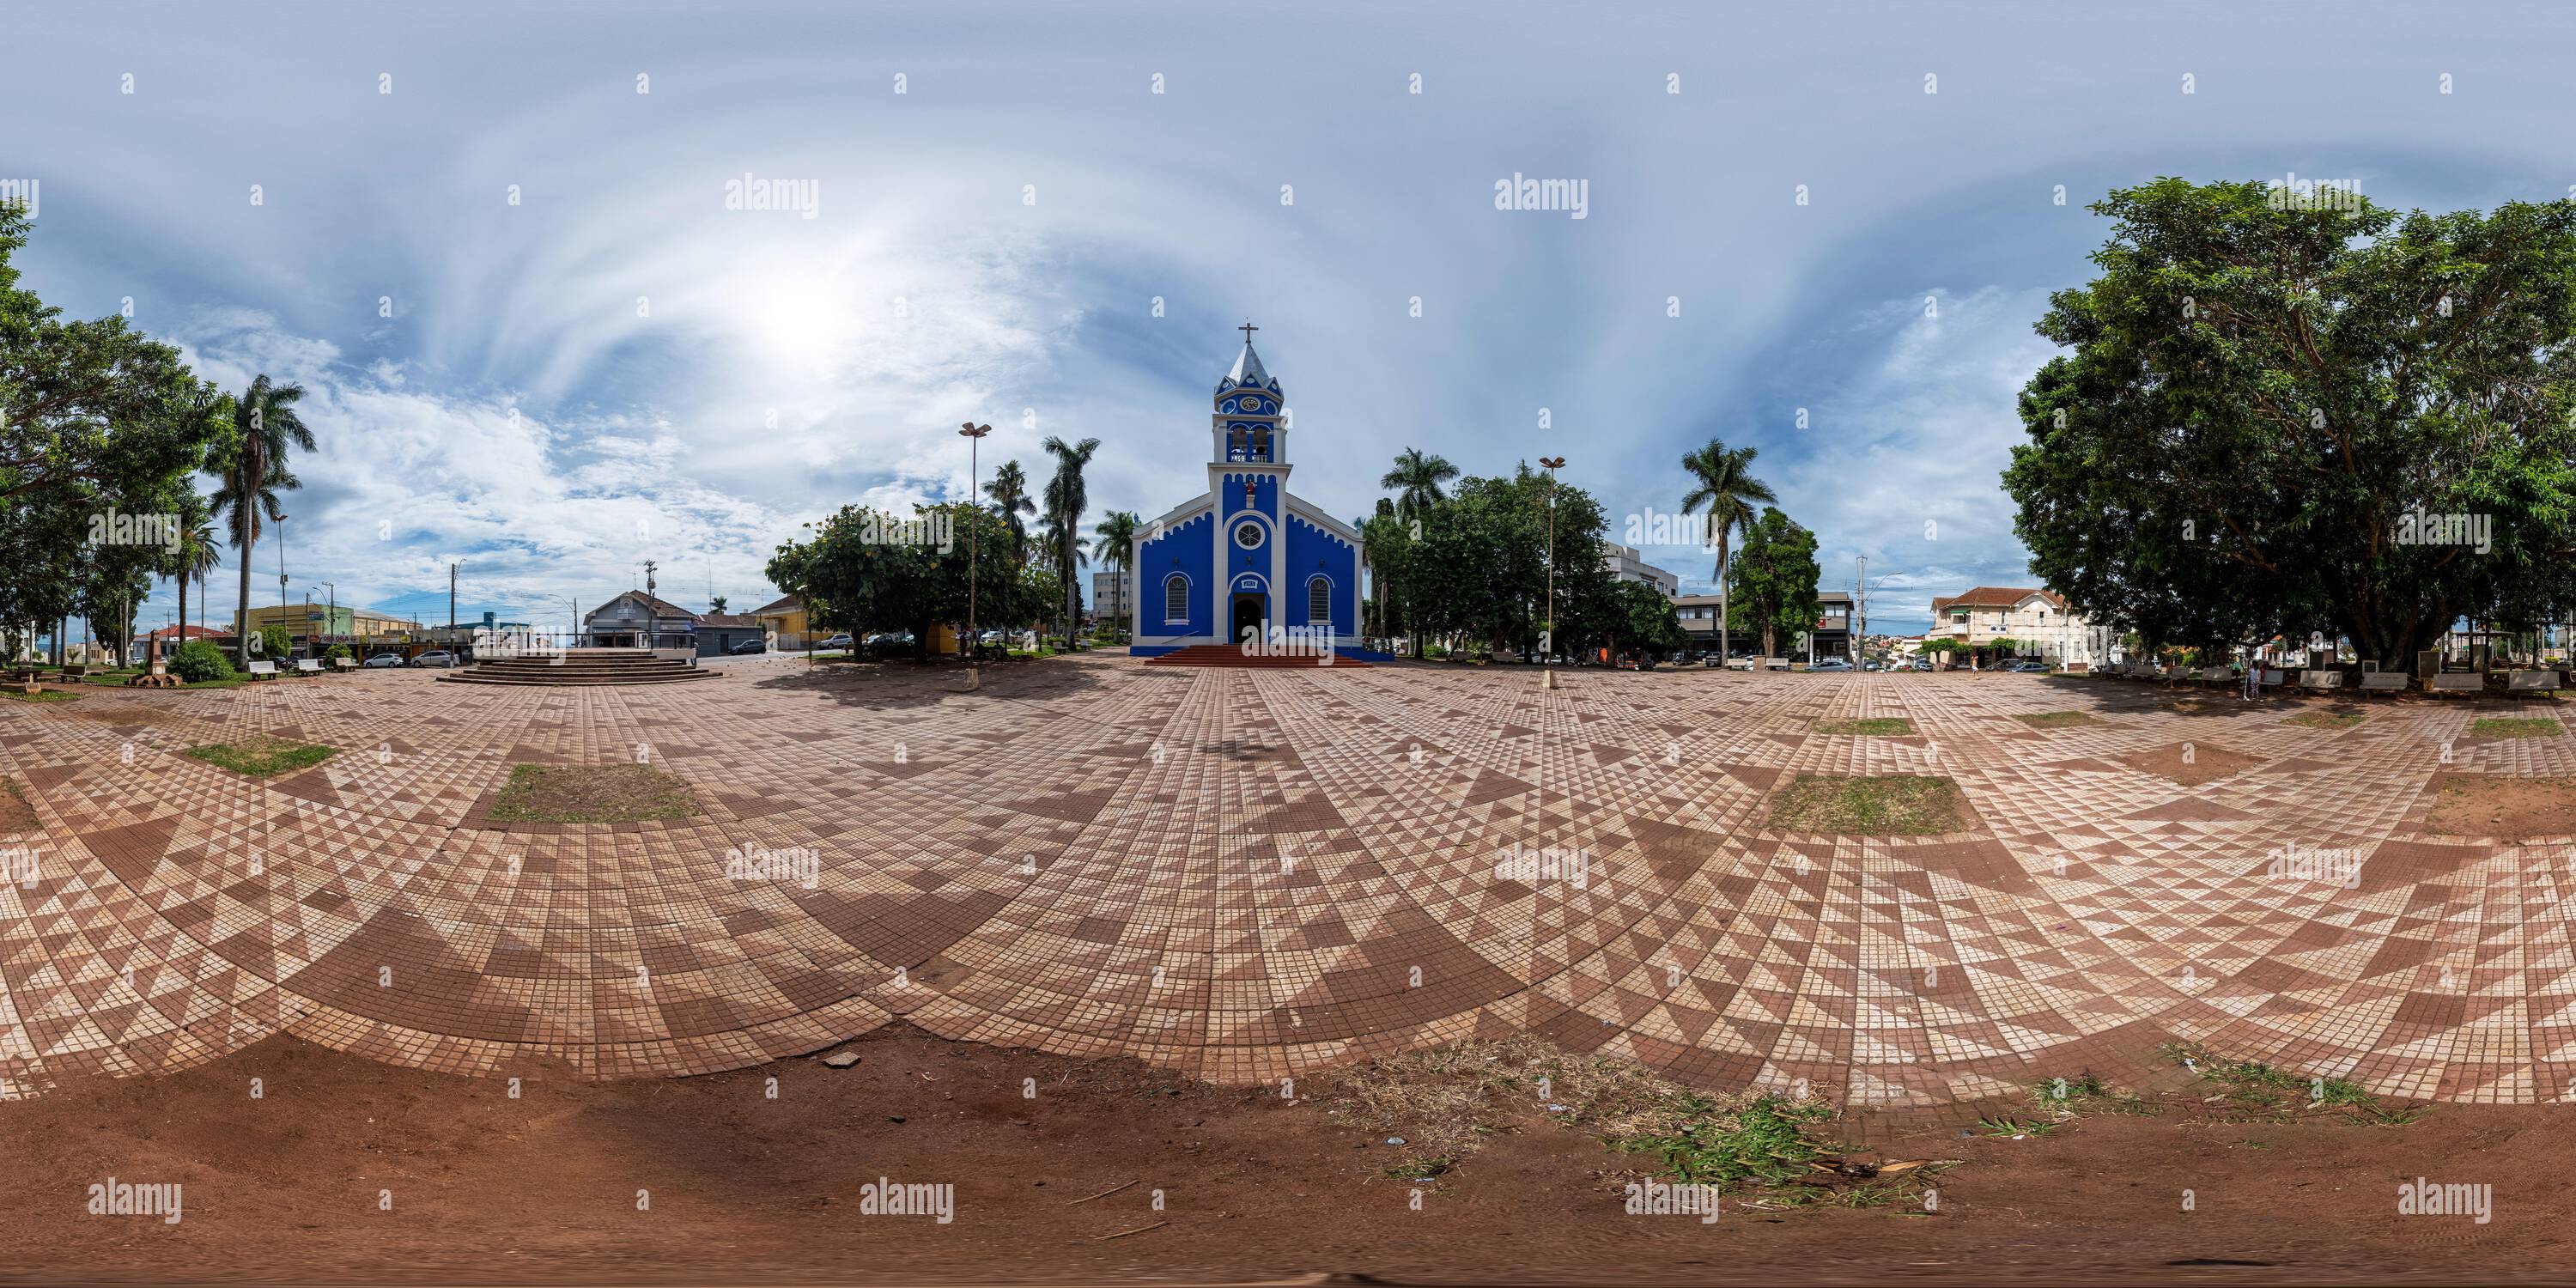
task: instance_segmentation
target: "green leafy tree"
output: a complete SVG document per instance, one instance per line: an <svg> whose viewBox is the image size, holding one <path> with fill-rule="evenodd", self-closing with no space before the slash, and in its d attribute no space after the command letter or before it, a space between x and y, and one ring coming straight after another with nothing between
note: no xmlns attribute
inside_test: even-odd
<svg viewBox="0 0 2576 1288"><path fill-rule="evenodd" d="M1695 484L1680 505L1684 514L1696 513L1705 507L1718 556L1713 575L1718 584L1721 601L1719 619L1721 664L1730 657L1730 578L1728 570L1730 545L1737 532L1749 533L1755 519L1755 505L1777 501L1768 485L1750 475L1749 469L1759 450L1750 447L1731 449L1714 437L1704 446L1684 456L1681 466Z"/></svg>
<svg viewBox="0 0 2576 1288"><path fill-rule="evenodd" d="M1779 656L1775 645L1780 634L1813 631L1822 611L1816 587L1821 573L1816 560L1817 542L1813 533L1788 519L1777 507L1766 506L1745 532L1745 543L1734 562L1730 611L1741 612L1736 621L1761 635L1764 657Z"/></svg>
<svg viewBox="0 0 2576 1288"><path fill-rule="evenodd" d="M1027 478L1019 462L1012 460L1002 465L984 490L1007 525L1012 566L1016 568L1027 561L1028 530L1027 517L1036 514L1036 506L1029 493Z"/></svg>
<svg viewBox="0 0 2576 1288"><path fill-rule="evenodd" d="M2356 198L2347 209L2301 208L2262 183L2193 184L2172 178L2113 192L2091 208L2114 222L2093 282L2056 294L2037 330L2068 349L2034 374L2019 399L2029 437L2003 475L2034 570L2080 612L2159 644L2207 649L2330 632L2351 640L2361 655L2393 669L2465 615L2521 628L2562 617L2576 600L2576 203L2508 203L2491 212L2399 215ZM2425 515L2444 520L2427 541Z"/></svg>
<svg viewBox="0 0 2576 1288"><path fill-rule="evenodd" d="M252 554L265 522L278 522L284 514L276 493L300 488L301 482L286 465L291 450L316 451L316 441L294 408L305 394L300 384L276 384L264 373L236 400L232 418L233 431L209 466L223 481L210 502L217 513L228 516L229 539L242 552L239 575L242 622L249 621ZM247 636L238 642L242 662L247 665Z"/></svg>
<svg viewBox="0 0 2576 1288"><path fill-rule="evenodd" d="M1125 626L1128 606L1123 598L1133 570L1134 544L1143 520L1133 511L1111 511L1094 530L1097 541L1095 551L1114 569L1111 640L1115 641Z"/></svg>
<svg viewBox="0 0 2576 1288"><path fill-rule="evenodd" d="M167 671L190 683L230 679L236 674L235 669L220 648L210 641L201 639L185 642L167 661Z"/></svg>
<svg viewBox="0 0 2576 1288"><path fill-rule="evenodd" d="M926 658L932 636L940 625L963 626L969 613L970 576L977 614L986 621L1026 622L1051 612L1061 586L1051 573L1040 581L1026 576L1027 568L975 568L970 565L969 540L998 549L1009 539L1000 515L984 506L961 503L935 507L916 506L909 519L928 522L945 513L955 537L945 551L935 544L901 544L885 539L908 517L849 505L813 526L809 538L779 546L764 570L768 580L782 591L802 597L818 626L848 630L854 637L866 632L901 630L913 633L916 660ZM1046 598L1031 598L1032 586L1043 586Z"/></svg>
<svg viewBox="0 0 2576 1288"><path fill-rule="evenodd" d="M1089 547L1081 534L1081 522L1087 506L1086 469L1101 443L1095 436L1072 443L1051 435L1041 446L1057 459L1057 469L1045 488L1045 517L1049 530L1049 552L1064 589L1066 651L1071 652L1078 646L1079 606L1079 570Z"/></svg>
<svg viewBox="0 0 2576 1288"><path fill-rule="evenodd" d="M1394 467L1382 477L1380 487L1397 490L1394 508L1397 517L1408 521L1419 518L1446 498L1441 485L1459 475L1458 469L1444 458L1435 454L1427 455L1409 446L1395 458Z"/></svg>

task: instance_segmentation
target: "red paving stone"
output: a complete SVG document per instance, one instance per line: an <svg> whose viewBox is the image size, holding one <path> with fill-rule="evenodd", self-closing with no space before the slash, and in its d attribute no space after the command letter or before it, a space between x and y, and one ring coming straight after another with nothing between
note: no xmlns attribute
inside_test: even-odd
<svg viewBox="0 0 2576 1288"><path fill-rule="evenodd" d="M550 690L441 685L405 671L284 680L227 692L89 693L77 704L0 703L0 773L20 780L43 826L0 842L36 853L34 881L0 887L0 1097L34 1095L67 1073L153 1074L209 1059L281 1031L392 1063L470 1074L613 1077L712 1072L811 1051L902 1016L942 1036L1086 1055L1131 1054L1221 1081L1272 1080L1370 1054L1511 1029L1631 1056L1708 1085L1811 1085L1850 1105L1904 1113L1974 1100L2087 1067L2116 1075L2176 1037L2408 1097L2511 1103L2563 1100L2576 1059L2576 963L2568 930L2569 837L2523 844L2421 834L2437 774L2576 774L2576 738L2474 741L2471 704L2385 703L2348 731L2285 726L2286 703L2173 711L2144 685L2019 677L1574 672L1548 693L1523 669L1187 670L1103 657L996 668L976 696L906 667L862 676L767 660L691 686ZM1760 831L1766 791L1799 772L1949 774L1981 815L1982 832L1895 841ZM695 788L704 817L620 826L501 827L487 809L512 764L609 764L642 756ZM342 748L324 766L260 783L176 754L256 729ZM2181 742L2224 747L2260 762L2197 788L2127 768L2116 757ZM2266 875L2283 849L2349 851L2362 865L2351 883ZM727 853L811 851L814 881L728 879ZM1574 882L1496 868L1514 846L1583 854L1587 880ZM1902 715L1914 737L1819 736L1817 720ZM2097 723L2037 731L2012 714L2087 710Z"/></svg>

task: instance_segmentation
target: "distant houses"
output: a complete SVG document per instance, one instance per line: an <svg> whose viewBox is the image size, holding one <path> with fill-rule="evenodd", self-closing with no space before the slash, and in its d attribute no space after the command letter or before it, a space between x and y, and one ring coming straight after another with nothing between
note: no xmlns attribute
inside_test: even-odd
<svg viewBox="0 0 2576 1288"><path fill-rule="evenodd" d="M705 655L721 655L746 640L766 638L761 613L735 614L697 613L643 591L628 591L613 598L584 615L582 643L587 647L686 650Z"/></svg>

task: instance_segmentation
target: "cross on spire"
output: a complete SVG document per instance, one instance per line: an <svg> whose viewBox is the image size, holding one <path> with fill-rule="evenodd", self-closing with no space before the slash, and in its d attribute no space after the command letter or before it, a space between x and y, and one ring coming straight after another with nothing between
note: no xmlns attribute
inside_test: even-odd
<svg viewBox="0 0 2576 1288"><path fill-rule="evenodd" d="M1248 322L1238 329L1244 331L1246 335L1246 343L1249 344L1252 332L1258 329L1257 327Z"/></svg>

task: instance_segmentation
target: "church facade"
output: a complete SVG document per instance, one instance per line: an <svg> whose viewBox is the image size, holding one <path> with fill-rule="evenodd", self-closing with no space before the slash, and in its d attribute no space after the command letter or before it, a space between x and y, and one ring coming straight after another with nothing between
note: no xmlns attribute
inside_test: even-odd
<svg viewBox="0 0 2576 1288"><path fill-rule="evenodd" d="M1131 620L1133 654L1151 656L1195 645L1252 643L1374 657L1360 642L1361 569L1365 566L1362 534L1290 492L1287 444L1292 432L1279 380L1268 374L1253 347L1250 325L1234 367L1214 388L1207 492L1145 524L1132 550L1137 592Z"/></svg>

